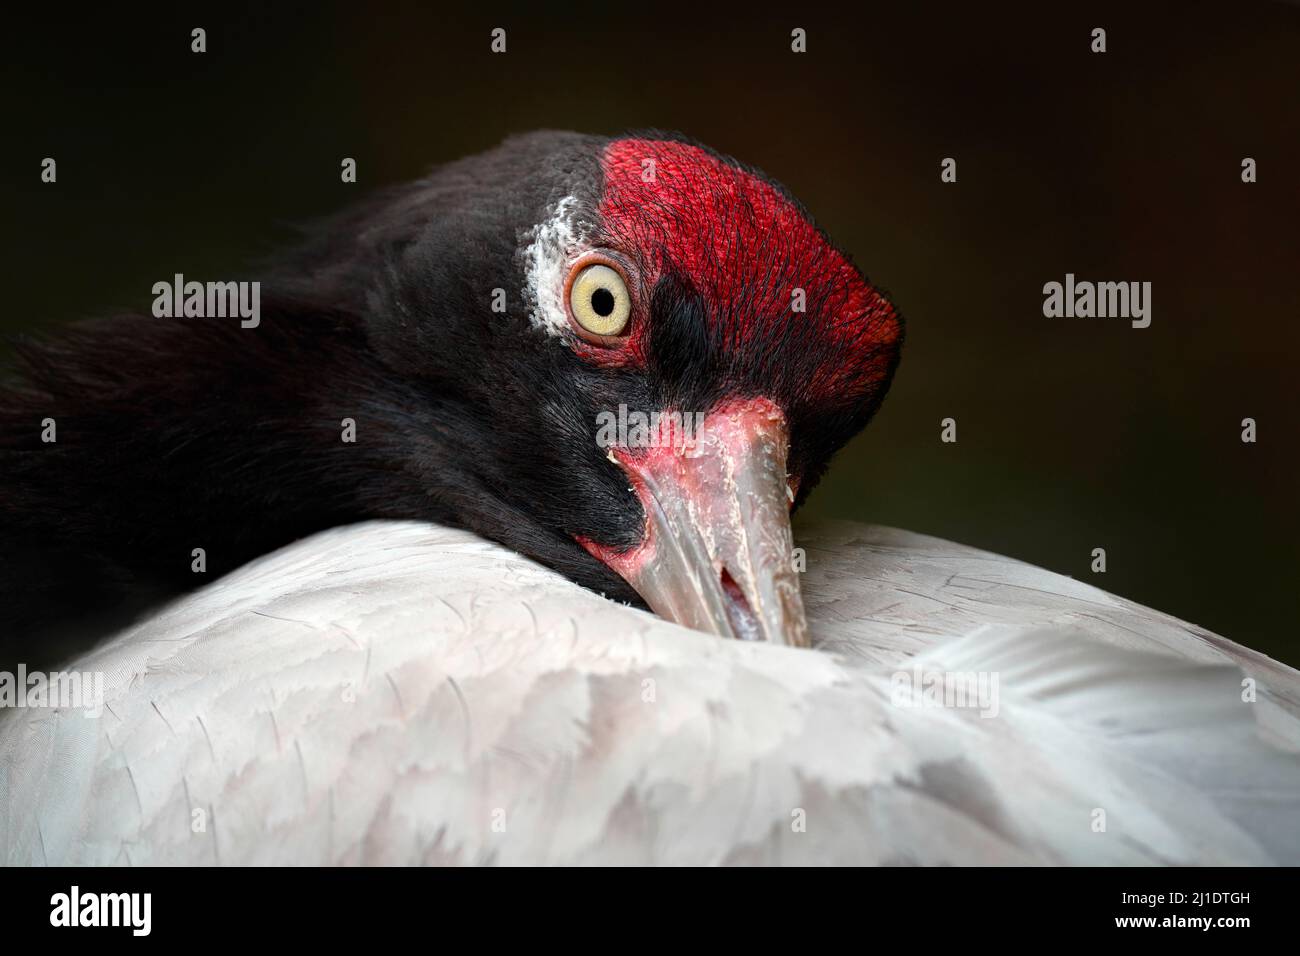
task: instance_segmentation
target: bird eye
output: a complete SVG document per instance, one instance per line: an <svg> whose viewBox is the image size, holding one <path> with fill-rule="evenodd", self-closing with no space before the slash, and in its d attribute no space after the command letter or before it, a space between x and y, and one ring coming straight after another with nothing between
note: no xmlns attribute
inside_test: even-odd
<svg viewBox="0 0 1300 956"><path fill-rule="evenodd" d="M631 298L626 284L619 272L607 265L596 263L581 269L571 283L569 294L570 306L573 317L583 329L596 336L617 336L623 333L628 323L631 312Z"/></svg>

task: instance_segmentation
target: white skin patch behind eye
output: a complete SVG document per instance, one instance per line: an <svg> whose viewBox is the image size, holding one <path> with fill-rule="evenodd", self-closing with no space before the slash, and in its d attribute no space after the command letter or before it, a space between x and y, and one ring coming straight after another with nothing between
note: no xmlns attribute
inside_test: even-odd
<svg viewBox="0 0 1300 956"><path fill-rule="evenodd" d="M533 326L553 335L568 337L573 335L563 298L564 285L569 264L581 249L591 230L591 224L579 221L576 196L566 196L558 202L552 216L527 232L522 255L525 269L525 293Z"/></svg>

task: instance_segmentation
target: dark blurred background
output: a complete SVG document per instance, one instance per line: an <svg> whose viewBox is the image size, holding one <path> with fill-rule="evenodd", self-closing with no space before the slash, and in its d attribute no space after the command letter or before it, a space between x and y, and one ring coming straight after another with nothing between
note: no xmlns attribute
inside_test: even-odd
<svg viewBox="0 0 1300 956"><path fill-rule="evenodd" d="M45 13L6 12L2 181L8 296L0 332L37 331L116 308L147 309L161 275L231 276L288 238L290 224L339 208L372 187L420 176L431 164L488 148L509 133L547 126L608 133L636 127L678 128L783 180L901 308L909 323L907 348L894 389L874 424L849 447L805 512L902 526L1004 553L1083 579L1300 665L1297 354L1300 350L1300 7L1278 3L999 6L865 5L856 13L734 5L729 16L658 2L579 6L296 4ZM1120 319L1044 319L1041 286L1070 272L1082 279L1153 282L1153 325L1143 331ZM358 159L360 184L339 182L343 156ZM42 157L58 159L58 185L39 182ZM490 29L508 30L508 53L489 53ZM958 183L940 183L940 159L957 158ZM1240 442L1241 418L1258 420L1258 444ZM208 30L208 53L190 53L192 27ZM942 418L958 420L958 443L939 442ZM1092 548L1107 549L1108 573L1090 574ZM808 53L790 53L790 30L807 29ZM1090 30L1107 29L1108 53L1090 53ZM1260 181L1242 184L1240 162L1255 157Z"/></svg>

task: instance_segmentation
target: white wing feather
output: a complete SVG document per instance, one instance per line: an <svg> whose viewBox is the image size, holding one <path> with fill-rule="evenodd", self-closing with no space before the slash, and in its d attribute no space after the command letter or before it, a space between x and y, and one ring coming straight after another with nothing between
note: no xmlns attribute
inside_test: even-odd
<svg viewBox="0 0 1300 956"><path fill-rule="evenodd" d="M805 602L810 618L818 621L817 646L862 662L887 666L983 625L1067 629L1125 649L1172 654L1194 661L1235 665L1257 681L1262 698L1257 714L1268 738L1285 749L1300 749L1300 672L1216 634L1073 579L1016 560L936 538L886 527L837 522L814 526L798 543L806 548Z"/></svg>
<svg viewBox="0 0 1300 956"><path fill-rule="evenodd" d="M1300 772L1295 715L1300 674L1230 642L1055 574L956 545L893 530L838 525L811 539L804 596L819 651L719 641L605 600L524 559L465 533L414 523L375 523L323 533L263 559L176 603L71 665L105 673L106 711L96 720L71 710L12 710L0 717L0 861L8 864L201 863L1300 863ZM976 709L899 706L891 674L913 657L927 670L996 672L1001 683L998 716L984 719ZM1259 704L1243 702L1240 666L1260 681Z"/></svg>

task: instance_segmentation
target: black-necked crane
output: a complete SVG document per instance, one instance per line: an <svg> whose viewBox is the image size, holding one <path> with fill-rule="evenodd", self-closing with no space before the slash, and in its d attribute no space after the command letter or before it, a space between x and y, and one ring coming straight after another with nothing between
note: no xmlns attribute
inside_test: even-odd
<svg viewBox="0 0 1300 956"><path fill-rule="evenodd" d="M903 326L894 309L783 189L754 170L674 136L527 135L378 197L320 227L262 280L260 320L115 318L31 347L0 422L9 653L27 654L33 634L84 636L130 614L139 618L62 668L103 677L102 714L48 707L9 708L0 717L0 859L7 863L490 862L513 863L988 862L1259 863L1300 861L1300 674L1216 636L1039 568L909 533L844 524L806 538L806 574L795 563L789 515L881 403L897 363ZM158 608L148 605L194 585L194 548L218 580ZM58 442L40 442L43 420L58 422Z"/></svg>

